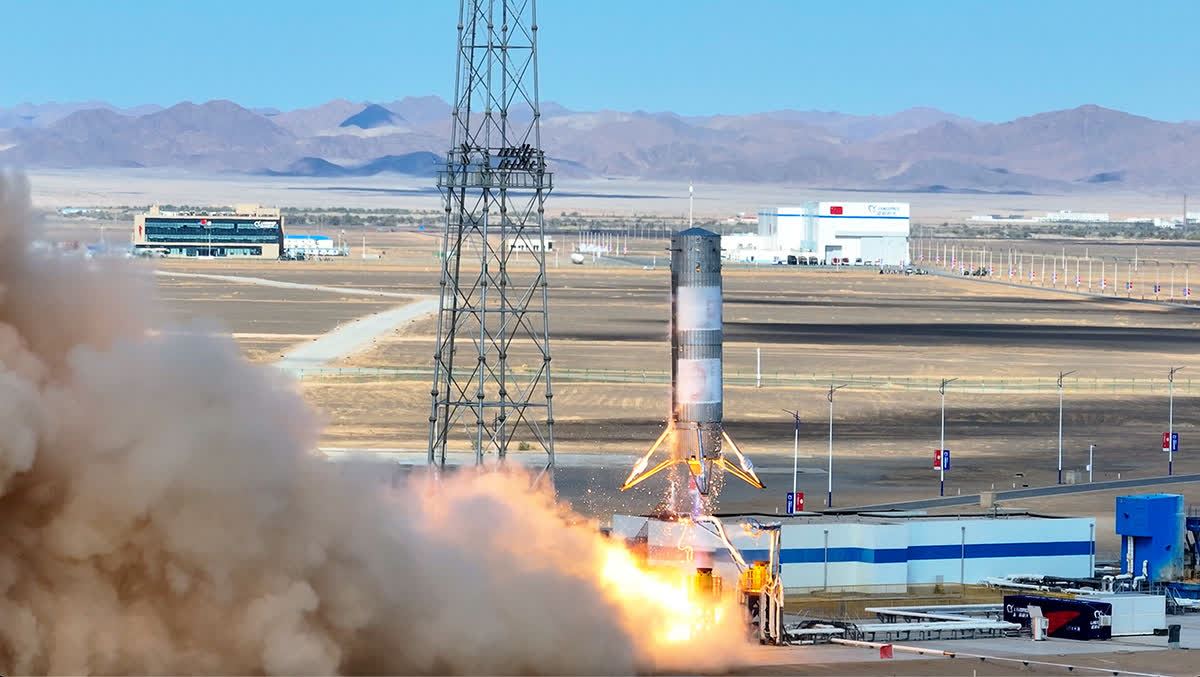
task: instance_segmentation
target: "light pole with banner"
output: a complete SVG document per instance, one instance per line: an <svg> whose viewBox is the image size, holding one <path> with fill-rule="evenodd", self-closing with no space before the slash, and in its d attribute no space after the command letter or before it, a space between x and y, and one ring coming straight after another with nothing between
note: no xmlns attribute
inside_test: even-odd
<svg viewBox="0 0 1200 677"><path fill-rule="evenodd" d="M1064 372L1060 371L1057 382L1059 397L1058 437L1058 478L1057 483L1062 485L1062 471L1063 467L1062 456L1062 439L1063 417L1063 381L1065 377L1076 372L1074 371Z"/></svg>
<svg viewBox="0 0 1200 677"><path fill-rule="evenodd" d="M944 497L945 459L944 461L945 449L944 439L945 425L945 389L948 384L958 380L958 378L950 379L943 378L938 389L941 396L941 416L939 454L940 461L938 463L940 475L940 482L939 495Z"/></svg>
<svg viewBox="0 0 1200 677"><path fill-rule="evenodd" d="M797 491L798 459L798 435L801 423L799 416L798 411L785 410L784 411L792 416L794 420L794 455L793 478L793 496Z"/></svg>
<svg viewBox="0 0 1200 677"><path fill-rule="evenodd" d="M830 386L827 396L829 403L829 410L830 414L829 421L828 473L827 508L832 508L832 480L833 458L833 413L834 393L842 388L846 387L845 384L837 386Z"/></svg>
<svg viewBox="0 0 1200 677"><path fill-rule="evenodd" d="M1174 377L1176 373L1185 367L1171 367L1168 374L1169 390L1169 423L1168 436L1165 441L1168 452L1168 475L1173 475L1173 453L1177 447L1177 439L1174 433L1173 426L1173 387Z"/></svg>

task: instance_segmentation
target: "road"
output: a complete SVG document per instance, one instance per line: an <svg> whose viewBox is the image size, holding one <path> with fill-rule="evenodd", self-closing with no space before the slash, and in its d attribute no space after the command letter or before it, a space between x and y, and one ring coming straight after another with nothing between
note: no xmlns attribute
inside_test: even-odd
<svg viewBox="0 0 1200 677"><path fill-rule="evenodd" d="M403 306L363 317L323 335L312 342L301 345L288 352L275 364L279 368L299 373L306 369L318 368L359 351L378 337L401 325L438 310L438 298L384 291L299 283L244 276L164 271L158 270L156 274L168 277L194 278L281 288L319 291L340 294L404 299L411 302Z"/></svg>
<svg viewBox="0 0 1200 677"><path fill-rule="evenodd" d="M364 317L342 326L286 353L275 365L279 368L295 372L320 367L357 352L369 345L373 340L400 325L437 311L438 299L434 297L418 297L415 301L403 306Z"/></svg>
<svg viewBox="0 0 1200 677"><path fill-rule="evenodd" d="M1157 485L1200 481L1200 473L1142 478L1115 480L1082 484L1054 485L1044 487L1028 488L996 492L995 501L1000 501L1043 497L1119 489L1148 487ZM831 512L851 512L893 510L911 510L970 505L979 506L980 494L966 495L862 506L836 510Z"/></svg>
<svg viewBox="0 0 1200 677"><path fill-rule="evenodd" d="M161 276L203 279L256 285L280 288L322 291L340 294L408 299L419 298L411 294L344 287L309 284L272 280L264 278L230 275L196 273L156 270L156 274Z"/></svg>

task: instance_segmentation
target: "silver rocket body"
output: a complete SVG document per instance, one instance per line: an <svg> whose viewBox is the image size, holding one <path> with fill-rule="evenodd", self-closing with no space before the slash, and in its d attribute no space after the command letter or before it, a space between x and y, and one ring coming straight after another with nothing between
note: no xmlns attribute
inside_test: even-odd
<svg viewBox="0 0 1200 677"><path fill-rule="evenodd" d="M678 432L674 437L674 456L685 459L693 455L699 458L714 459L720 457L722 438L723 397L722 382L722 286L719 236L704 229L692 228L673 235L671 250L671 351L672 355L671 408L672 424Z"/></svg>
<svg viewBox="0 0 1200 677"><path fill-rule="evenodd" d="M753 469L753 465L738 449L723 428L722 348L723 336L720 236L700 228L691 228L673 235L671 246L671 304L670 327L671 362L671 408L667 427L647 453L638 461L621 489L628 489L664 469L676 465L686 465L698 492L707 495L713 467L720 467L758 488L764 488ZM664 442L668 453L664 460L649 468L649 461ZM735 454L739 463L729 463L722 455L727 450Z"/></svg>

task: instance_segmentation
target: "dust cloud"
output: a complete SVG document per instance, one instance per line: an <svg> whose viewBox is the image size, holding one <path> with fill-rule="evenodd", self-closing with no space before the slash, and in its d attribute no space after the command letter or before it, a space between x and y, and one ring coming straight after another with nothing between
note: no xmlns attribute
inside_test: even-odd
<svg viewBox="0 0 1200 677"><path fill-rule="evenodd" d="M60 255L39 249L25 178L0 173L0 619L0 672L26 674L624 673L665 669L718 670L744 646L736 630L682 642L664 642L661 633L675 601L639 593L601 575L615 548L586 527L570 525L548 494L527 491L527 479L462 472L435 487L415 481L396 489L357 482L311 456L320 432L319 416L305 404L292 381L272 368L246 364L231 337L213 337L209 327L175 326L156 297L152 277L141 263Z"/></svg>

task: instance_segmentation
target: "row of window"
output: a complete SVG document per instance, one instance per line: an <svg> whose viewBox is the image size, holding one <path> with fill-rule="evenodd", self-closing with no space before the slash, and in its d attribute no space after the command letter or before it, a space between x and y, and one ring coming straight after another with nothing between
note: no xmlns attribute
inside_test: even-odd
<svg viewBox="0 0 1200 677"><path fill-rule="evenodd" d="M151 242L178 242L182 240L191 240L199 242L226 243L255 243L278 244L280 240L278 233L273 234L269 232L260 234L239 232L235 233L205 231L187 232L178 231L163 233L147 228L146 241Z"/></svg>
<svg viewBox="0 0 1200 677"><path fill-rule="evenodd" d="M279 230L280 224L276 221L254 220L219 220L197 219L174 221L169 220L147 219L145 224L147 228L157 227L166 228L179 228L198 227L221 228L256 229L266 229Z"/></svg>
<svg viewBox="0 0 1200 677"><path fill-rule="evenodd" d="M262 247L211 247L172 246L160 248L166 251L168 256L187 256L191 257L202 256L224 257L229 256L262 256Z"/></svg>

